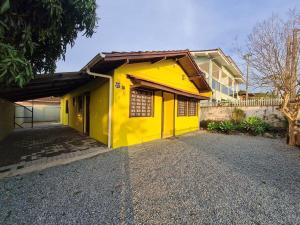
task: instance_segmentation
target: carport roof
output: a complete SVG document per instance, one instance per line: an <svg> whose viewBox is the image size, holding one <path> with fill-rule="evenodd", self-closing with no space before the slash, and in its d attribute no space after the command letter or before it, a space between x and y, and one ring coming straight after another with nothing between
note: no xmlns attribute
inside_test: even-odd
<svg viewBox="0 0 300 225"><path fill-rule="evenodd" d="M50 75L38 75L32 80L23 88L15 87L2 88L0 91L0 98L3 98L12 102L28 100L44 97L53 96L61 96L82 85L86 83L92 79L90 76L83 72L66 72L64 73L57 73Z"/></svg>

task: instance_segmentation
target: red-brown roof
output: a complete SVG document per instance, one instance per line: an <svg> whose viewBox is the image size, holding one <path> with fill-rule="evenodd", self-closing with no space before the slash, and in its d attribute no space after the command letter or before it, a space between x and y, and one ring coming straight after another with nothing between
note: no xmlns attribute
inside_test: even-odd
<svg viewBox="0 0 300 225"><path fill-rule="evenodd" d="M88 67L89 68L94 71L99 73L103 73L107 74L120 66L124 64L134 63L149 62L154 63L163 60L172 59L177 61L177 62L190 78L190 79L195 85L198 88L199 92L207 92L211 91L209 86L204 77L204 74L199 68L196 64L189 50L172 50L170 51L150 51L128 52L106 52L101 55L101 54L96 55L81 71L85 71Z"/></svg>

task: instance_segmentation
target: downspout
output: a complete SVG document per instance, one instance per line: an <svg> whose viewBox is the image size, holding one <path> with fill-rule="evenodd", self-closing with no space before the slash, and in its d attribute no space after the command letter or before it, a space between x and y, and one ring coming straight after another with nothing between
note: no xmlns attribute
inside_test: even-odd
<svg viewBox="0 0 300 225"><path fill-rule="evenodd" d="M112 76L91 72L89 66L86 70L87 74L91 75L92 76L105 78L109 80L109 103L108 120L108 148L111 148L111 138L112 116L112 93L113 87Z"/></svg>

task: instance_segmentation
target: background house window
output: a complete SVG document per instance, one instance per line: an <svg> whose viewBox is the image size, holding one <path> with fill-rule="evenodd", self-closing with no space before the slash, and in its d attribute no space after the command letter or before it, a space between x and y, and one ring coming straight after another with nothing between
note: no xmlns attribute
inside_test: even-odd
<svg viewBox="0 0 300 225"><path fill-rule="evenodd" d="M153 116L153 93L152 91L137 89L131 89L130 94L130 117L149 117Z"/></svg>
<svg viewBox="0 0 300 225"><path fill-rule="evenodd" d="M229 88L224 85L221 85L221 92L224 94L228 95L229 93Z"/></svg>
<svg viewBox="0 0 300 225"><path fill-rule="evenodd" d="M180 116L187 116L187 98L182 96L178 96L177 98L178 102L177 107L177 115Z"/></svg>
<svg viewBox="0 0 300 225"><path fill-rule="evenodd" d="M196 116L197 114L197 100L193 99L189 99L188 106L188 115L191 116Z"/></svg>
<svg viewBox="0 0 300 225"><path fill-rule="evenodd" d="M220 91L220 83L214 79L212 79L212 89Z"/></svg>

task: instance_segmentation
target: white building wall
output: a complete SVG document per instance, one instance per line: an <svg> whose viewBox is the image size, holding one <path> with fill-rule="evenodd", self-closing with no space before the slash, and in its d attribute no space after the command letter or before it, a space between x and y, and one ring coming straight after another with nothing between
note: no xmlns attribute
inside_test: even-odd
<svg viewBox="0 0 300 225"><path fill-rule="evenodd" d="M213 80L217 80L220 84L232 89L234 93L238 93L239 89L239 84L235 81L235 77L224 66L220 66L211 59L207 57L196 57L195 60L198 66L208 75L207 80L207 81L212 89L213 90L213 94L211 100L221 101L222 100L228 100L233 101L237 99L232 95L226 94L222 93L222 89L220 85L220 90L217 90L213 88ZM231 86L229 86L229 79L227 78L231 78L233 82ZM219 73L219 75L217 79L216 76L213 76L213 72L214 74Z"/></svg>

